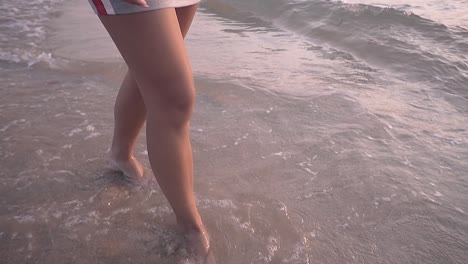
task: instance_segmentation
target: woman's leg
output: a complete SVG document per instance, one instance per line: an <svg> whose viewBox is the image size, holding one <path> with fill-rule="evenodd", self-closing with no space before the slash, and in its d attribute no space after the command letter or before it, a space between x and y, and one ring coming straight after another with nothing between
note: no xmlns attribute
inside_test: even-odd
<svg viewBox="0 0 468 264"><path fill-rule="evenodd" d="M133 154L134 146L139 132L143 126L146 119L146 109L137 84L129 71L127 73L118 92L114 108L114 131L110 156L112 166L116 169L120 170L131 179L140 179L143 175L143 168ZM192 22L198 5L194 5L185 7L176 8L176 12L181 32L184 38L188 32Z"/></svg>
<svg viewBox="0 0 468 264"><path fill-rule="evenodd" d="M199 253L207 253L209 245L208 238L200 216L196 207L193 191L193 163L189 132L189 126L195 98L195 90L191 68L186 51L175 8L165 8L157 10L128 15L108 16L101 16L100 18L125 60L142 96L147 112L147 139L149 158L154 173L163 192L174 210L178 223L189 239L194 250Z"/></svg>
<svg viewBox="0 0 468 264"><path fill-rule="evenodd" d="M114 131L110 154L111 165L116 169L120 170L131 179L137 180L143 176L143 167L134 156L133 153L134 146L138 135L146 119L146 109L137 85L136 82L128 71L118 92L114 108Z"/></svg>

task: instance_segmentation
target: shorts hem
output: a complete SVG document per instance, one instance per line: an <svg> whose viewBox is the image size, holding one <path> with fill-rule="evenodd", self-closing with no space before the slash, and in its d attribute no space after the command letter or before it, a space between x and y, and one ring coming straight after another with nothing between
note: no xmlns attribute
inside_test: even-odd
<svg viewBox="0 0 468 264"><path fill-rule="evenodd" d="M198 4L201 0L147 0L149 7L144 7L128 3L123 0L88 0L95 14L99 16L120 15L132 14L137 13L146 12L160 9L169 8L176 8L194 5L194 4Z"/></svg>

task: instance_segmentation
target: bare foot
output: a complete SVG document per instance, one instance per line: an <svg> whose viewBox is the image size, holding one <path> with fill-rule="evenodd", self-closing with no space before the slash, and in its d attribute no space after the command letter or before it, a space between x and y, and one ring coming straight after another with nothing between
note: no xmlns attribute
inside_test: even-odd
<svg viewBox="0 0 468 264"><path fill-rule="evenodd" d="M190 257L192 257L196 262L194 263L207 264L216 264L215 259L213 254L211 251L210 240L207 232L205 228L185 230L180 225L179 227L184 233L186 247Z"/></svg>
<svg viewBox="0 0 468 264"><path fill-rule="evenodd" d="M144 172L143 166L141 164L133 155L126 159L118 159L111 156L109 160L111 168L118 171L121 171L127 179L128 180L132 182L137 182L141 180L143 178Z"/></svg>

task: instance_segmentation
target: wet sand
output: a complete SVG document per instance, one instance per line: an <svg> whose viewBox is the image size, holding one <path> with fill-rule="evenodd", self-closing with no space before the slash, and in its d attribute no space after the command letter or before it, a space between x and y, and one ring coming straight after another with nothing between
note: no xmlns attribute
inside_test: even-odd
<svg viewBox="0 0 468 264"><path fill-rule="evenodd" d="M344 256L356 258L348 263L392 263L410 263L415 258L427 263L463 263L462 254L466 248L464 222L465 204L449 205L444 202L446 195L433 183L434 192L415 191L412 186L421 186L422 180L413 174L409 165L389 147L390 129L372 116L364 113L356 102L344 95L332 94L300 101L224 83L197 79L198 93L191 131L194 151L197 201L212 237L217 258L224 263L305 263L339 263ZM154 179L142 185L133 185L123 181L120 174L105 169L105 158L111 139L113 98L117 89L98 79L83 78L79 75L43 69L20 69L13 67L1 75L6 85L2 88L1 115L4 122L0 130L2 166L0 190L2 194L0 226L0 253L5 263L173 263L184 254L178 248L181 239L174 231L174 218ZM153 179L147 159L143 132L135 153L145 166L148 179ZM331 120L341 128L361 126L368 129L345 132L329 127ZM355 149L356 137L372 143L365 148ZM427 243L438 244L436 252L426 251ZM446 233L447 224L457 232Z"/></svg>
<svg viewBox="0 0 468 264"><path fill-rule="evenodd" d="M376 69L342 51L315 46L289 32L220 18L203 9L199 14L187 41L194 68L197 91L196 105L191 125L197 203L213 240L214 252L220 263L302 263L327 264L350 263L420 263L431 264L466 263L468 249L467 192L468 151L466 113L428 86L394 79L382 69ZM62 28L52 26L42 49L53 54L28 63L0 60L0 193L0 263L172 263L184 258L179 236L174 230L174 217L149 168L143 129L135 153L145 167L148 181L135 186L123 180L120 174L106 169L106 156L111 140L113 125L113 104L125 67L102 30L91 31L97 24L76 12L77 16L67 16L69 24ZM69 2L63 9L66 15L84 9L85 5ZM82 28L71 32L68 27Z"/></svg>

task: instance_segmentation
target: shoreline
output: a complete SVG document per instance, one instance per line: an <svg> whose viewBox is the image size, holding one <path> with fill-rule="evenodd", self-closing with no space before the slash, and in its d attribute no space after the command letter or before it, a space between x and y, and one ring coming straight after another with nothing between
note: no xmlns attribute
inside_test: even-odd
<svg viewBox="0 0 468 264"><path fill-rule="evenodd" d="M429 264L462 263L468 243L466 176L468 156L464 112L456 112L444 98L434 97L426 84L400 81L387 72L377 71L341 51L315 45L291 33L233 21L202 11L187 38L197 92L190 133L193 148L195 191L198 205L214 244L216 258L226 264L251 263L374 263L377 258L386 263L411 263L417 260ZM96 25L84 13L73 17L63 13L64 17L56 18L50 23L71 23L60 28L48 27L48 38L35 50L52 55L27 68L30 61L9 62L0 60L0 156L2 168L0 175L0 256L9 263L172 263L183 254L178 249L179 237L174 231L175 220L165 199L154 180L142 185L128 185L118 174L105 169L105 159L112 135L114 99L126 69L124 63L106 47L113 44L98 32L88 30ZM137 143L136 154L151 179L143 129ZM86 2L67 2L68 12L86 7ZM79 31L66 28L80 25L80 19L85 19ZM58 45L64 48L56 53L52 52Z"/></svg>

